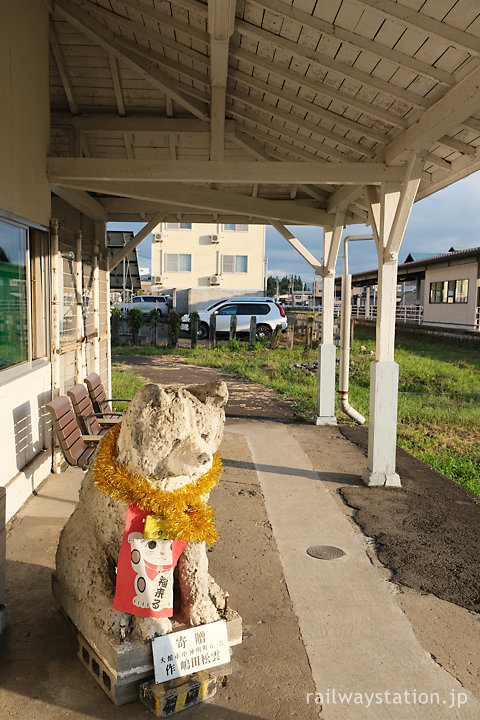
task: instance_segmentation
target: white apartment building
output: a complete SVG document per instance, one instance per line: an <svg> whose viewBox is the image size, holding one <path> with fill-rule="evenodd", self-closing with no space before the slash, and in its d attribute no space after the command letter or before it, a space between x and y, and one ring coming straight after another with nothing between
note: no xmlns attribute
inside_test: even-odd
<svg viewBox="0 0 480 720"><path fill-rule="evenodd" d="M208 223L167 222L158 225L153 232L152 249L152 285L156 290L169 291L176 289L177 309L183 312L202 309L213 300L229 296L246 295L262 295L264 290L265 264L265 225Z"/></svg>

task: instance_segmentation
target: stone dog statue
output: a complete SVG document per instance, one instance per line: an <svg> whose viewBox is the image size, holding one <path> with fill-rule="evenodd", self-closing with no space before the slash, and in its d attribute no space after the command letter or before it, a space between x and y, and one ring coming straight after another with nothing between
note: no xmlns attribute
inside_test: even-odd
<svg viewBox="0 0 480 720"><path fill-rule="evenodd" d="M69 607L76 607L75 614L90 615L89 621L105 632L147 640L168 633L172 627L169 617L143 617L113 609L115 585L118 591L117 565L120 550L128 554L128 566L135 579L136 596L131 601L143 612L152 578L161 577L157 598L165 592L175 560L175 540L145 540L141 532L126 533L127 503L116 500L98 488L95 460L82 481L79 504L62 531L56 557L58 584L61 590L60 596L69 598ZM126 469L128 477L141 477L144 487L168 499L198 485L207 476L222 438L228 392L225 383L220 382L180 388L149 384L137 393L123 415L121 424L108 432L97 451L97 464L104 444L116 429L117 436L112 467ZM223 597L222 591L209 576L205 541L180 542L181 555L178 560L178 582L181 597L180 604L176 601L176 617L193 625L211 622L220 619L213 598ZM210 510L206 493L196 507L201 518ZM180 516L192 524L197 516L193 511ZM122 479L113 474L122 498ZM164 568L165 576L156 574L159 567ZM138 548L143 544L143 556Z"/></svg>

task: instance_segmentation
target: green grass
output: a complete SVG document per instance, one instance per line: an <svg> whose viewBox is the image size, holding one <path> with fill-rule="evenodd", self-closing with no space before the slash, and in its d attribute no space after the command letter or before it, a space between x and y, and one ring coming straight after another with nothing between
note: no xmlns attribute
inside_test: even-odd
<svg viewBox="0 0 480 720"><path fill-rule="evenodd" d="M399 365L398 444L423 461L480 495L480 355L476 348L450 346L437 341L423 338L396 339L395 358ZM213 350L206 348L168 350L167 348L113 348L114 353L129 355L177 354L183 357L187 363L219 368L230 374L264 384L276 390L279 397L293 401L297 418L309 421L315 413L316 397L316 375L306 370L292 367L296 363L316 361L316 351L312 351L304 358L302 345L296 345L292 351L282 349L270 350L258 344L253 351L246 344L235 342L221 343ZM350 402L368 421L370 363L374 358L375 340L373 331L356 329L351 356L350 381ZM337 407L337 415L345 422L351 422Z"/></svg>
<svg viewBox="0 0 480 720"><path fill-rule="evenodd" d="M133 373L117 367L113 367L111 375L112 387L112 398L133 398L136 392L142 388L147 381ZM126 409L127 403L124 402L113 402L113 409L119 411Z"/></svg>

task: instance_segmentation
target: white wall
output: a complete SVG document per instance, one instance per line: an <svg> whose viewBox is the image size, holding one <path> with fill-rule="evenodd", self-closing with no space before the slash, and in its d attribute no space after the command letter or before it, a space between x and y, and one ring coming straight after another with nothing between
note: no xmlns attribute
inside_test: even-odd
<svg viewBox="0 0 480 720"><path fill-rule="evenodd" d="M178 230L166 229L166 223L154 229L152 247L152 279L158 275L162 275L164 287L190 288L220 288L222 297L231 293L229 289L239 289L257 291L263 291L265 229L263 225L248 225L248 232L236 231L224 231L222 225L212 224L193 224L191 230ZM166 253L184 253L192 255L191 272L174 272L165 270L165 257ZM222 273L221 255L248 255L248 273ZM209 284L212 275L221 275L220 283L217 287ZM217 234L221 237L219 243L212 243L206 236ZM162 242L155 242L155 234L162 232Z"/></svg>
<svg viewBox="0 0 480 720"><path fill-rule="evenodd" d="M436 266L426 271L425 279L423 304L424 308L423 323L448 325L465 329L474 329L477 292L478 263L476 261L467 263L444 266ZM469 279L468 303L429 303L430 285L433 282Z"/></svg>
<svg viewBox="0 0 480 720"><path fill-rule="evenodd" d="M50 218L50 189L46 174L45 162L49 141L49 19L47 3L40 0L0 0L0 154L1 160L0 183L0 209L38 223L48 226Z"/></svg>
<svg viewBox="0 0 480 720"><path fill-rule="evenodd" d="M49 443L48 420L44 405L51 399L51 364L43 359L30 363L26 363L3 371L0 389L0 430L2 453L2 472L0 478L0 486L6 487L6 520L10 519L31 493L34 488L45 478L50 466L49 453L45 457L46 467L43 475L34 464L30 469L29 464Z"/></svg>

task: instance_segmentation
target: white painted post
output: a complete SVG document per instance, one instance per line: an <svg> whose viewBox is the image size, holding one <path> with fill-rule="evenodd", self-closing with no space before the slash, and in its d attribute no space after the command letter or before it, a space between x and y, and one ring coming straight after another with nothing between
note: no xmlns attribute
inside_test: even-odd
<svg viewBox="0 0 480 720"><path fill-rule="evenodd" d="M333 342L335 278L334 273L336 254L333 263L333 268L328 267L328 259L333 239L334 231L324 230L324 268L322 302L322 332L318 352L317 404L315 419L315 425L336 425L337 421L335 413L335 381L336 359L336 348ZM341 233L341 226L338 231Z"/></svg>
<svg viewBox="0 0 480 720"><path fill-rule="evenodd" d="M384 183L380 191L370 185L365 188L370 210L370 220L376 244L379 262L376 333L376 361L371 364L369 435L368 449L368 464L361 475L366 485L400 486L400 479L396 471L396 442L399 368L394 359L394 349L398 253L420 181L423 165L423 157L413 152L407 165L402 183Z"/></svg>
<svg viewBox="0 0 480 720"><path fill-rule="evenodd" d="M394 360L394 341L396 296L397 260L386 263L380 262L379 267L376 332L376 361L371 363L370 374L370 405L368 459L367 466L361 475L366 485L381 485L400 486L400 478L395 471L396 463L396 435L398 392L398 365Z"/></svg>
<svg viewBox="0 0 480 720"><path fill-rule="evenodd" d="M370 286L366 286L365 307L365 319L369 319L370 317Z"/></svg>

